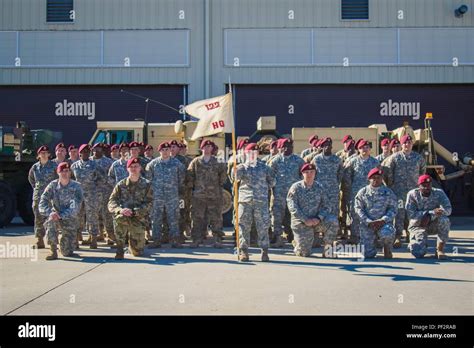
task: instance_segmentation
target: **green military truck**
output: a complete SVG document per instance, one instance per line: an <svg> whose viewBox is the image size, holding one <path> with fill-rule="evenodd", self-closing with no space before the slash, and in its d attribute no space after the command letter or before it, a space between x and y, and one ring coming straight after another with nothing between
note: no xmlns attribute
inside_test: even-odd
<svg viewBox="0 0 474 348"><path fill-rule="evenodd" d="M23 220L25 224L33 225L34 219L32 208L32 188L28 181L28 173L30 168L36 161L36 148L43 144L48 144L50 147L62 139L62 133L48 130L30 130L25 122L17 122L16 126L0 126L0 227L5 227L18 214Z"/></svg>

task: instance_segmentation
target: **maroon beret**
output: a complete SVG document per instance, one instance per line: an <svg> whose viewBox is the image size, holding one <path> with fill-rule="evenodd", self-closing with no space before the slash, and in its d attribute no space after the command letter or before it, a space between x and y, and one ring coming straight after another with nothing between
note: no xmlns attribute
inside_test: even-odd
<svg viewBox="0 0 474 348"><path fill-rule="evenodd" d="M390 147L392 147L396 145L400 145L400 141L399 143L398 139L392 139L390 143Z"/></svg>
<svg viewBox="0 0 474 348"><path fill-rule="evenodd" d="M403 137L402 135L400 142L401 144L405 144L408 141L412 141L412 137L409 135L404 135Z"/></svg>
<svg viewBox="0 0 474 348"><path fill-rule="evenodd" d="M105 149L110 149L110 145L106 143L102 143L102 147Z"/></svg>
<svg viewBox="0 0 474 348"><path fill-rule="evenodd" d="M38 154L43 151L45 151L49 152L49 147L47 145L44 145L40 146L37 150L37 154Z"/></svg>
<svg viewBox="0 0 474 348"><path fill-rule="evenodd" d="M138 147L140 147L140 144L138 142L134 141L130 143L129 144L129 148Z"/></svg>
<svg viewBox="0 0 474 348"><path fill-rule="evenodd" d="M79 153L81 153L84 149L88 149L90 151L91 148L89 144L82 144L79 148Z"/></svg>
<svg viewBox="0 0 474 348"><path fill-rule="evenodd" d="M314 164L310 163L306 163L304 164L303 164L300 170L301 173L305 172L303 171L316 170L316 168Z"/></svg>
<svg viewBox="0 0 474 348"><path fill-rule="evenodd" d="M293 144L293 143L292 139L288 138L281 138L283 139L279 139L278 149L279 148L284 148L286 145Z"/></svg>
<svg viewBox="0 0 474 348"><path fill-rule="evenodd" d="M153 146L149 144L147 146L146 144L145 150L153 150Z"/></svg>
<svg viewBox="0 0 474 348"><path fill-rule="evenodd" d="M56 173L60 173L60 172L65 169L69 169L70 167L69 163L67 162L61 162L57 167L56 171L58 172Z"/></svg>
<svg viewBox="0 0 474 348"><path fill-rule="evenodd" d="M332 143L332 139L329 137L325 137L327 138L323 138L320 142L320 146L323 146L325 143L330 142Z"/></svg>
<svg viewBox="0 0 474 348"><path fill-rule="evenodd" d="M432 181L432 179L430 175L426 174L419 176L418 181L418 185L425 183L431 183Z"/></svg>
<svg viewBox="0 0 474 348"><path fill-rule="evenodd" d="M389 145L390 144L390 140L388 138L384 138L381 142L381 146Z"/></svg>
<svg viewBox="0 0 474 348"><path fill-rule="evenodd" d="M365 146L370 145L368 141L363 139L362 138L359 142L359 144L357 146L358 149L360 149L364 147Z"/></svg>
<svg viewBox="0 0 474 348"><path fill-rule="evenodd" d="M165 142L160 143L158 147L158 151L162 151L160 150L167 148L169 149L171 147L170 143L165 141Z"/></svg>
<svg viewBox="0 0 474 348"><path fill-rule="evenodd" d="M126 143L121 143L119 146L119 150L121 150L123 148L129 148L129 145Z"/></svg>
<svg viewBox="0 0 474 348"><path fill-rule="evenodd" d="M64 143L60 142L62 143L58 143L55 148L55 152L56 151L60 148L65 148L65 147Z"/></svg>
<svg viewBox="0 0 474 348"><path fill-rule="evenodd" d="M101 148L104 146L100 143L95 143L92 147L92 149Z"/></svg>
<svg viewBox="0 0 474 348"><path fill-rule="evenodd" d="M367 177L369 179L374 175L383 175L383 171L379 168L374 168L370 170Z"/></svg>
<svg viewBox="0 0 474 348"><path fill-rule="evenodd" d="M169 142L170 146L178 146L179 148L179 142L176 140L174 139Z"/></svg>
<svg viewBox="0 0 474 348"><path fill-rule="evenodd" d="M318 140L318 135L315 134L313 135L309 138L309 144L312 145L312 143L316 140Z"/></svg>
<svg viewBox="0 0 474 348"><path fill-rule="evenodd" d="M140 142L138 143L140 147L145 147L145 143L144 142Z"/></svg>
<svg viewBox="0 0 474 348"><path fill-rule="evenodd" d="M139 158L132 158L128 160L127 163L127 168L128 168L133 164L137 163L140 164L140 162Z"/></svg>
<svg viewBox="0 0 474 348"><path fill-rule="evenodd" d="M207 139L209 140L205 140L201 142L200 147L201 151L205 146L209 145L212 146L214 146L214 144L211 140Z"/></svg>
<svg viewBox="0 0 474 348"><path fill-rule="evenodd" d="M346 141L351 140L353 139L351 135L345 135L342 140L343 143L348 142Z"/></svg>
<svg viewBox="0 0 474 348"><path fill-rule="evenodd" d="M76 149L75 145L71 145L68 147L68 151L70 151Z"/></svg>
<svg viewBox="0 0 474 348"><path fill-rule="evenodd" d="M250 143L246 145L245 150L245 151L249 151L258 150L258 145L255 143Z"/></svg>
<svg viewBox="0 0 474 348"><path fill-rule="evenodd" d="M237 146L237 150L241 150L243 148L249 143L249 139L247 137L246 139L242 139L238 141Z"/></svg>

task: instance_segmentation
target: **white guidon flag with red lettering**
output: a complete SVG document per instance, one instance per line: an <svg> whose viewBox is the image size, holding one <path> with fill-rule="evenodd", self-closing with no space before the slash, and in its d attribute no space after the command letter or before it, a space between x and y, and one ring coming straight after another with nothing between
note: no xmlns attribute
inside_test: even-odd
<svg viewBox="0 0 474 348"><path fill-rule="evenodd" d="M232 96L231 92L224 95L204 100L197 101L185 107L186 113L194 117L199 119L197 126L191 138L192 140L196 140L198 138L216 134L221 132L230 133L234 130Z"/></svg>

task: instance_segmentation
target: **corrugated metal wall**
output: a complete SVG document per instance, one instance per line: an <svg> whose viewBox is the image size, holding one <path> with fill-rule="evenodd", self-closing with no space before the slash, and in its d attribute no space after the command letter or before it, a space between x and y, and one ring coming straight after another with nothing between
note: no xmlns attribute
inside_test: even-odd
<svg viewBox="0 0 474 348"><path fill-rule="evenodd" d="M46 0L0 0L0 31L55 30L106 30L129 29L190 29L190 67L154 68L0 68L0 85L85 84L188 84L189 102L205 97L205 41L210 41L210 95L221 94L230 75L234 83L308 84L329 83L341 84L368 83L474 83L474 66L422 66L314 67L224 67L224 28L335 28L339 27L354 28L456 27L473 27L474 0L370 0L369 21L340 21L340 1L336 0L75 0L76 19L74 24L46 24ZM469 5L469 11L462 19L454 17L454 9L463 3ZM205 7L207 1L210 9L210 37L205 39ZM399 10L403 11L403 20L398 19ZM294 19L289 19L289 11L293 11ZM184 19L180 19L180 11L184 11Z"/></svg>

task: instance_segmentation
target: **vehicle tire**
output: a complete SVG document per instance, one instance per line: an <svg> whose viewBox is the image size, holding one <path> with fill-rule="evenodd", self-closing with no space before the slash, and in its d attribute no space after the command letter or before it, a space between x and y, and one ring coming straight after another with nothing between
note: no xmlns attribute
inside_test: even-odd
<svg viewBox="0 0 474 348"><path fill-rule="evenodd" d="M34 215L32 207L32 198L33 190L30 185L25 185L21 191L18 195L17 207L19 212L19 214L25 224L32 226L34 225Z"/></svg>
<svg viewBox="0 0 474 348"><path fill-rule="evenodd" d="M0 182L0 227L3 227L9 224L15 215L16 211L16 198L14 192L6 182Z"/></svg>

